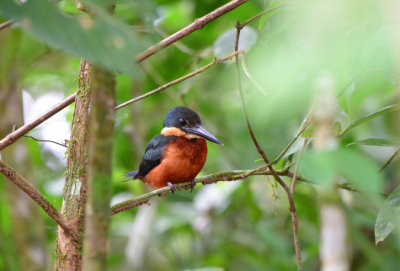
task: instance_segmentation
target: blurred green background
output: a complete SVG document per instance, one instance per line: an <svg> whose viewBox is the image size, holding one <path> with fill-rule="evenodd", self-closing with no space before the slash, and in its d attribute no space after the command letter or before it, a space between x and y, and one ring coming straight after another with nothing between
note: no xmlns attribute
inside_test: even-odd
<svg viewBox="0 0 400 271"><path fill-rule="evenodd" d="M1 22L14 18L18 22L0 32L0 107L9 104L9 89L19 92L19 115L27 122L77 90L80 56L86 57L95 63L116 72L118 104L160 86L233 51L234 29L237 20L243 22L269 7L286 5L249 24L242 32L241 48L246 50L246 66L257 86L242 72L244 95L250 120L260 144L271 160L278 155L294 136L310 109L315 97L327 83L336 98L334 106L336 110L335 132L338 136L342 130L359 119L364 120L337 138L337 150L329 159L315 158L311 147L307 147L300 173L313 181L326 181L321 176L343 173L344 181L354 185L360 192L340 191L342 206L347 217L349 254L352 270L398 270L400 247L398 221L388 219L398 216L398 195L393 195L390 214L381 216L382 223L378 233L397 229L382 242L375 246L375 222L384 200L400 183L399 161L395 159L378 175L378 170L399 147L399 73L400 65L399 22L395 11L400 7L396 1L250 1L154 55L139 66L134 60L137 53L220 6L224 2L213 0L196 1L126 0L117 1L114 16L108 15L101 7L102 1L85 1L96 13L95 19L89 18L69 0L54 2L28 0L24 4L3 0L0 5ZM263 176L254 176L241 181L220 183L204 186L198 185L193 193L183 191L161 198L152 198L151 204L129 210L112 217L109 247L108 270L295 270L296 266L290 217L286 195L273 179ZM188 106L199 113L205 127L223 142L223 147L210 143L207 162L199 176L227 170L256 168L263 165L248 133L240 101L234 63L228 61L164 91L121 109L117 113L113 162L113 203L132 198L150 190L139 181L120 182L123 173L137 169L148 141L161 130L165 113L175 105ZM51 270L57 231L56 225L41 211L36 218L17 227L13 213L27 205L10 195L14 185L0 175L0 270ZM49 143L40 143L28 138L22 138L9 151L14 152L13 167L34 182L40 191L60 209L65 167L65 148ZM319 270L319 207L321 203L317 185L299 182L294 196L298 214L299 234L304 270ZM51 120L47 121L28 134L36 137L61 142L69 138L74 106L70 106ZM0 118L1 138L12 130L5 112ZM278 168L295 159L299 148L298 141L292 151L277 164ZM27 260L36 263L27 267L20 260L20 250L26 248L30 253ZM312 124L302 136L311 138L314 130ZM19 241L21 232L33 232L23 241ZM25 163L16 154L26 154ZM32 220L40 226L30 228Z"/></svg>

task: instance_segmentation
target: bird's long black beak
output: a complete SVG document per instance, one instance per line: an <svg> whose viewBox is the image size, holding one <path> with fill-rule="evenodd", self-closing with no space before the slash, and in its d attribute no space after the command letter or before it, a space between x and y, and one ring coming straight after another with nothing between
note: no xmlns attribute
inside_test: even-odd
<svg viewBox="0 0 400 271"><path fill-rule="evenodd" d="M224 145L224 144L213 135L204 128L203 127L199 125L200 126L184 128L186 129L184 130L188 133L194 134L202 137L208 140L217 144Z"/></svg>

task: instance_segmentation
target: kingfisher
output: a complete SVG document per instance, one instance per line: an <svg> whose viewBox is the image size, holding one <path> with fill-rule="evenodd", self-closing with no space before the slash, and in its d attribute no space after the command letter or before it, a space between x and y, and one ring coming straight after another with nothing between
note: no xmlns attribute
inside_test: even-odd
<svg viewBox="0 0 400 271"><path fill-rule="evenodd" d="M191 191L195 185L194 179L203 167L205 163L207 154L207 147L206 140L222 145L222 142L201 126L201 120L199 116L195 111L183 106L175 106L166 115L161 133L153 137L148 144L138 170L126 173L126 176L130 179L139 179L154 188L160 188L169 185L172 193L176 190L174 184L191 181Z"/></svg>

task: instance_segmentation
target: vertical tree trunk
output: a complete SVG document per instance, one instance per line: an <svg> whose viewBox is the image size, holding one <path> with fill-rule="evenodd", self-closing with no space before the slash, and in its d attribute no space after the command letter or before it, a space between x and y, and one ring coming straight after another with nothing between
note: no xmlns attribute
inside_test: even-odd
<svg viewBox="0 0 400 271"><path fill-rule="evenodd" d="M38 206L20 189L10 182L5 182L1 196L7 200L11 219L12 235L16 243L16 252L17 261L21 269L26 270L47 270L48 258L44 228L44 223L39 211ZM0 58L11 59L15 59L1 66L5 69L0 71L0 139L9 133L14 125L19 126L23 126L23 117L21 91L18 88L17 78L19 78L17 57L18 53L18 48L14 48L7 57L3 54ZM19 172L30 180L33 180L31 164L28 154L28 150L23 140L21 140L1 151L1 159L13 167L18 169ZM18 43L20 36L20 32L14 32L9 35L10 39L14 39L13 43Z"/></svg>
<svg viewBox="0 0 400 271"><path fill-rule="evenodd" d="M321 203L320 210L321 227L320 230L320 249L321 271L348 271L350 267L347 250L347 231L346 218L342 208L339 195L334 181L333 185L324 190L320 190ZM336 115L336 105L333 93L333 85L332 78L328 77L322 79L319 91L316 98L315 107L313 116L315 121L315 128L313 146L318 151L331 150L337 148L337 142L334 133L334 122Z"/></svg>
<svg viewBox="0 0 400 271"><path fill-rule="evenodd" d="M112 166L112 151L114 130L115 108L115 80L113 75L105 71L98 68L93 68L92 94L91 99L92 109L90 115L91 124L90 141L90 154L88 186L89 188L86 212L87 212L86 218L83 262L84 270L97 271L106 270L107 248L108 232L110 217L110 200L112 192L111 172Z"/></svg>
<svg viewBox="0 0 400 271"><path fill-rule="evenodd" d="M70 223L71 226L78 230L79 236L78 240L72 240L70 236L66 235L60 227L58 229L58 236L56 248L56 256L54 270L81 270L83 233L85 213L85 207L87 187L88 141L89 143L89 115L91 71L90 64L84 59L82 59L80 69L78 88L75 104L75 109L72 124L72 133L68 145L68 153L67 166L65 174L65 182L63 196L62 213Z"/></svg>

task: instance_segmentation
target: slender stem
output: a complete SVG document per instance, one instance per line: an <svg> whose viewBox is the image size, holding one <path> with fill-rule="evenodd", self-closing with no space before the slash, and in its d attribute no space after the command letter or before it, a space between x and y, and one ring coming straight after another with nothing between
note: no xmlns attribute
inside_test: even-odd
<svg viewBox="0 0 400 271"><path fill-rule="evenodd" d="M246 66L245 53L241 54L241 60L242 68L245 74L252 83L253 83L256 88L260 90L263 94L267 94L265 90L261 87L251 75L248 71Z"/></svg>
<svg viewBox="0 0 400 271"><path fill-rule="evenodd" d="M391 156L384 164L380 169L379 172L383 171L392 161L400 152L400 146Z"/></svg>
<svg viewBox="0 0 400 271"><path fill-rule="evenodd" d="M306 129L309 125L311 123L311 119L313 108L311 108L305 119L303 121L295 136L283 150L271 163L274 164L278 162L285 154L294 143Z"/></svg>
<svg viewBox="0 0 400 271"><path fill-rule="evenodd" d="M390 105L383 108L366 116L362 117L351 123L346 127L339 133L338 137L342 137L351 129L357 126L366 121L374 118L379 116L383 114L389 113L400 109L400 103L398 103L396 104Z"/></svg>
<svg viewBox="0 0 400 271"><path fill-rule="evenodd" d="M279 174L275 171L266 155L264 151L260 146L256 138L248 118L243 92L240 73L238 54L235 58L236 70L239 90L242 107L248 129L254 144L257 150L263 159L267 167L277 182L282 186L286 193L289 203L291 216L292 218L292 223L294 239L296 255L298 270L302 270L301 261L301 255L299 241L297 231L297 226L298 222L297 217L297 213L292 193L286 183L280 178ZM236 37L234 50L237 51L239 43L241 29L243 28L239 21L237 21L236 28Z"/></svg>
<svg viewBox="0 0 400 271"><path fill-rule="evenodd" d="M185 27L154 45L137 55L136 60L138 62L140 62L154 54L160 50L177 41L188 35L196 30L200 29L210 22L227 13L248 1L249 0L233 0L207 14L202 17L195 19L195 21L189 25Z"/></svg>
<svg viewBox="0 0 400 271"><path fill-rule="evenodd" d="M241 29L248 24L262 16L266 14L282 7L286 5L285 4L281 4L274 7L270 8L269 8L263 11L251 18L245 21L245 22L240 25Z"/></svg>
<svg viewBox="0 0 400 271"><path fill-rule="evenodd" d="M34 120L30 123L26 124L14 131L9 134L1 140L0 141L0 150L1 150L15 142L17 140L28 132L30 131L46 120L48 119L75 101L76 93L73 94L56 105L48 111L43 114Z"/></svg>
<svg viewBox="0 0 400 271"><path fill-rule="evenodd" d="M51 218L63 229L65 233L70 235L75 240L77 236L75 231L71 229L65 219L49 201L45 198L41 192L34 187L31 183L26 180L10 167L6 164L0 160L0 171L4 176L15 184L30 197L45 211L47 215Z"/></svg>
<svg viewBox="0 0 400 271"><path fill-rule="evenodd" d="M171 86L172 86L181 82L198 74L203 72L213 66L217 65L230 59L231 59L239 54L243 53L243 51L239 50L223 58L219 59L215 59L210 63L198 69L179 78L169 82L159 87L140 96L136 97L121 104L116 107L116 110L120 109L132 103L136 102L156 93L164 90Z"/></svg>
<svg viewBox="0 0 400 271"><path fill-rule="evenodd" d="M292 228L293 228L294 236L294 243L296 250L296 258L297 264L299 269L301 269L301 253L299 247L300 249L300 243L298 235L298 224L297 213L295 212L291 212ZM303 138L298 154L294 172L293 173L292 181L290 189L292 195L294 198L294 192L297 180L298 180L298 170L301 154L305 146L306 142L306 138Z"/></svg>
<svg viewBox="0 0 400 271"><path fill-rule="evenodd" d="M68 146L65 144L59 143L55 141L51 140L38 139L32 136L26 135L24 135L24 137L33 139L34 140L40 142L44 142L56 144L58 145L66 148Z"/></svg>

